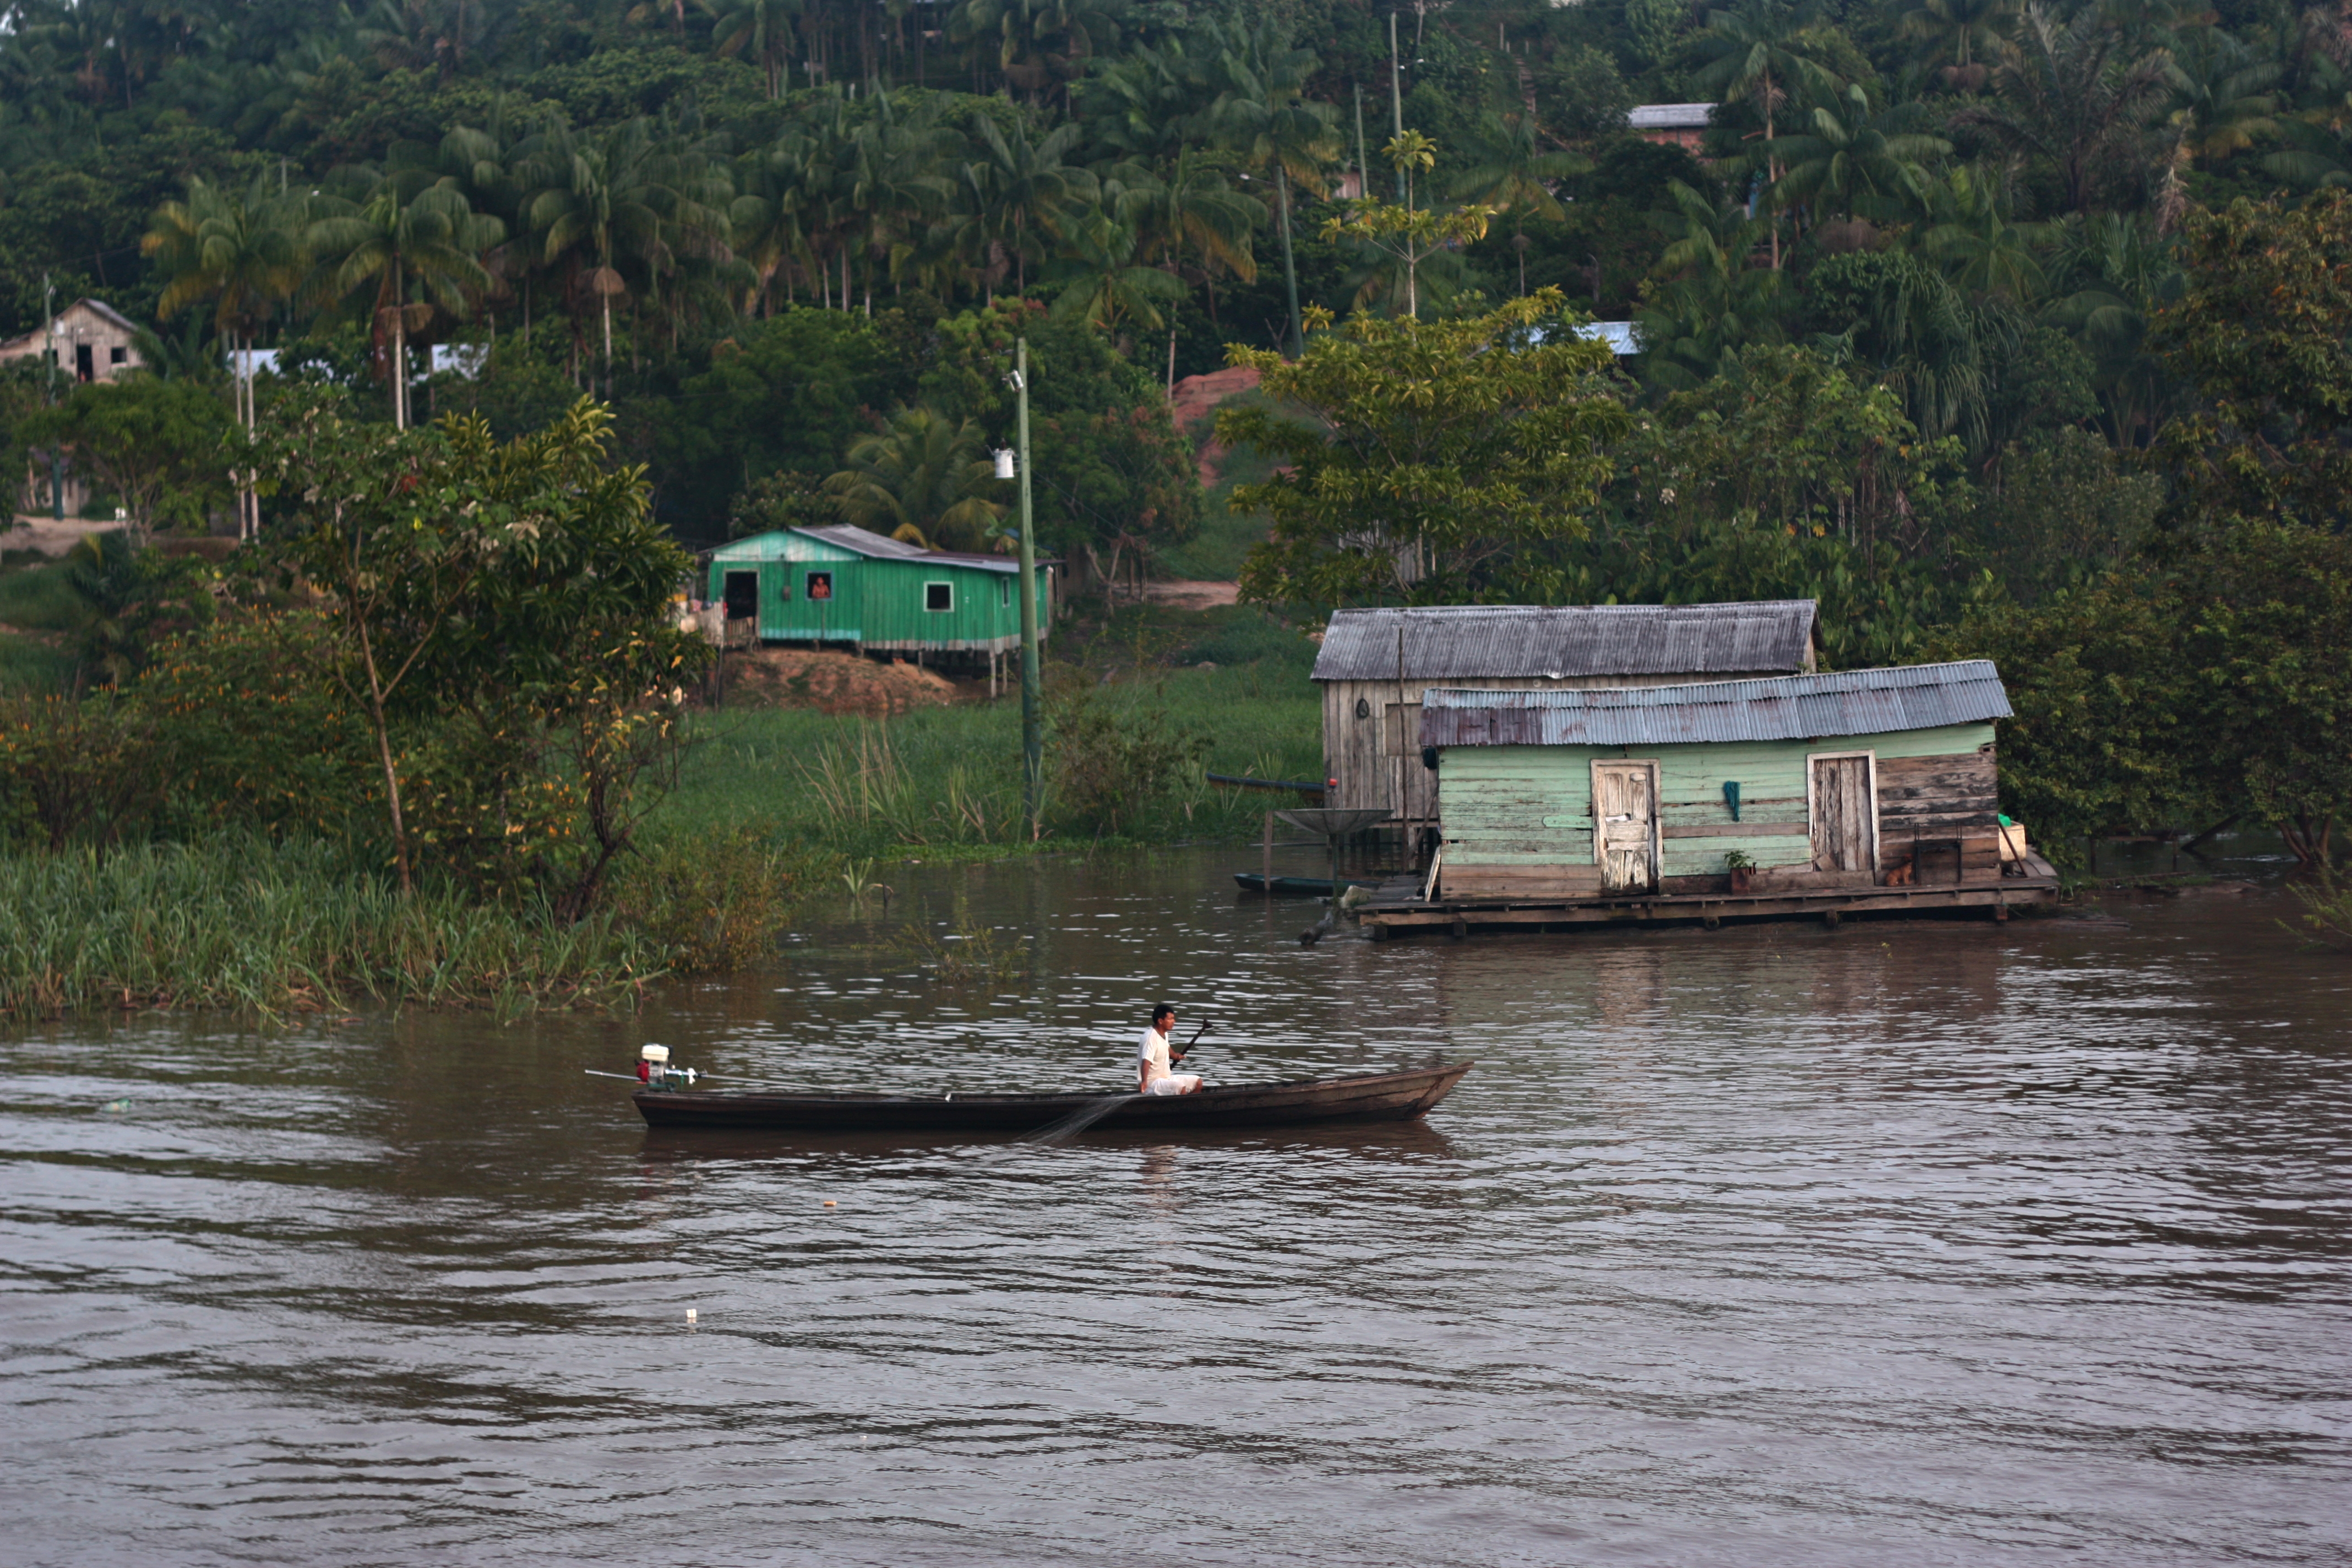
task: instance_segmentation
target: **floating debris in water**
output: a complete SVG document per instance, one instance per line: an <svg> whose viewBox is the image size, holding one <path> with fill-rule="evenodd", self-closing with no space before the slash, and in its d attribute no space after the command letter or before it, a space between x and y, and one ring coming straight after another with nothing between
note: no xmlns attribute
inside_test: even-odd
<svg viewBox="0 0 2352 1568"><path fill-rule="evenodd" d="M127 1100L116 1100L103 1103L100 1109L102 1112L112 1113L121 1113L128 1110L131 1102Z"/></svg>

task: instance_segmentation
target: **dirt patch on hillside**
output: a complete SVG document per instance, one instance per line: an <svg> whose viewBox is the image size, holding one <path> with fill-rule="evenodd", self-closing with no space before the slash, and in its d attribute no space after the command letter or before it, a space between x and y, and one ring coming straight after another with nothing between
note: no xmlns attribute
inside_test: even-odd
<svg viewBox="0 0 2352 1568"><path fill-rule="evenodd" d="M1170 579L1152 581L1146 585L1145 594L1148 602L1182 610L1202 611L1232 605L1237 603L1238 584L1234 582Z"/></svg>
<svg viewBox="0 0 2352 1568"><path fill-rule="evenodd" d="M952 702L961 692L958 685L937 671L909 663L889 663L845 652L788 648L757 648L728 654L726 700L729 705L809 708L827 714L880 718Z"/></svg>
<svg viewBox="0 0 2352 1568"><path fill-rule="evenodd" d="M1260 373L1253 367L1242 366L1184 378L1175 384L1171 400L1170 414L1177 428L1202 441L1197 461L1198 478L1204 488L1215 486L1226 449L1214 440L1208 424L1222 401L1254 391L1260 384Z"/></svg>

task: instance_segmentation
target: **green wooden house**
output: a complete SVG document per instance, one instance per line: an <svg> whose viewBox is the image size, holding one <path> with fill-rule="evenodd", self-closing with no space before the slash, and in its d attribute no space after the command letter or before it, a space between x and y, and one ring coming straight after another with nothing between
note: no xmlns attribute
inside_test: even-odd
<svg viewBox="0 0 2352 1568"><path fill-rule="evenodd" d="M753 622L758 641L846 645L856 650L913 654L928 663L983 663L1019 647L1018 563L1011 556L929 551L845 524L787 529L736 541L713 552L709 566L709 598L723 605L730 623ZM1054 566L1042 563L1037 575L1040 638L1050 626Z"/></svg>
<svg viewBox="0 0 2352 1568"><path fill-rule="evenodd" d="M2005 910L2045 896L2053 873L1998 816L1995 722L2011 712L1992 664L1971 662L1643 688L1503 690L1431 687L1423 693L1419 739L1436 779L1442 847L1431 875L1380 915L1396 923L1578 923L1586 919L1696 917L1916 907L1921 900Z"/></svg>

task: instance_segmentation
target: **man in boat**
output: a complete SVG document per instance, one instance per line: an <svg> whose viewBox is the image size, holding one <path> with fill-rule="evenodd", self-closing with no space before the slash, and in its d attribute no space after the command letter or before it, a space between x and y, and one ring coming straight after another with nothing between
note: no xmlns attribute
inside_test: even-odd
<svg viewBox="0 0 2352 1568"><path fill-rule="evenodd" d="M1182 1060L1181 1047L1171 1047L1171 1039L1175 1025L1175 1009L1164 1003L1155 1006L1139 1051L1139 1093L1166 1095L1196 1093L1203 1085L1201 1075L1173 1072L1171 1062Z"/></svg>

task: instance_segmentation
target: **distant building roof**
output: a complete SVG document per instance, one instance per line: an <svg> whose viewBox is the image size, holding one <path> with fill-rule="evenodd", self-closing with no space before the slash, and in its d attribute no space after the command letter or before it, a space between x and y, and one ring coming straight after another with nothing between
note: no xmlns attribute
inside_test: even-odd
<svg viewBox="0 0 2352 1568"><path fill-rule="evenodd" d="M1429 746L1582 744L1627 746L1696 742L1794 740L1869 734L1987 721L2012 714L1992 662L1972 661L1664 687L1567 690L1506 690L1431 688L1424 692L1419 744Z"/></svg>
<svg viewBox="0 0 2352 1568"><path fill-rule="evenodd" d="M1811 599L1685 605L1461 606L1340 610L1332 616L1312 673L1315 679L1430 679L1729 674L1804 669L1813 640L1816 605Z"/></svg>
<svg viewBox="0 0 2352 1568"><path fill-rule="evenodd" d="M948 564L1010 574L1019 570L1015 558L1002 554L935 551L884 536L851 524L795 527L735 541L713 552L714 558L732 560L765 559L758 542L796 534L875 559L933 564Z"/></svg>
<svg viewBox="0 0 2352 1568"><path fill-rule="evenodd" d="M1705 129L1711 124L1717 105L1707 102L1644 105L1633 107L1628 112L1627 123L1630 130Z"/></svg>
<svg viewBox="0 0 2352 1568"><path fill-rule="evenodd" d="M1612 321L1583 323L1575 330L1580 339L1604 342L1615 355L1622 356L1642 353L1638 323L1631 321Z"/></svg>
<svg viewBox="0 0 2352 1568"><path fill-rule="evenodd" d="M1017 561L1006 555L929 550L847 524L797 527L792 531L875 558L954 564L1010 573L1018 571Z"/></svg>

